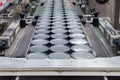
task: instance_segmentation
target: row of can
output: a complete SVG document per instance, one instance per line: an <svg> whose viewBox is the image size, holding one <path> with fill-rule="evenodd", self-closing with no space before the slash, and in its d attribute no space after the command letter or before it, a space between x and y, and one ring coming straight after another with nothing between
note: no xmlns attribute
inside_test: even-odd
<svg viewBox="0 0 120 80"><path fill-rule="evenodd" d="M32 38L32 39L28 52L27 58L30 59L65 59L69 59L74 58L72 59L88 58L92 58L96 57L94 56L91 48L85 34L81 23L79 18L78 18L77 14L73 9L71 6L71 3L67 0L47 0L47 1L44 6L44 8L40 14L40 16L38 20L38 22L36 26L34 34Z"/></svg>

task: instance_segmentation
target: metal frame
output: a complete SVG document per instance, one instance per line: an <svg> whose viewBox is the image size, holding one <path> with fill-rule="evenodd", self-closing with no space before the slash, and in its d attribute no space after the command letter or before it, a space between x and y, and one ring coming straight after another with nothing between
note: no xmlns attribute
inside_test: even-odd
<svg viewBox="0 0 120 80"><path fill-rule="evenodd" d="M120 57L106 58L87 59L72 59L66 60L68 59L64 60L65 59L61 60L57 59L59 60L52 59L54 60L46 59L48 60L28 60L24 58L2 58L1 56L0 61L0 76L28 76L26 75L33 76L87 76L85 75L92 76L120 76Z"/></svg>

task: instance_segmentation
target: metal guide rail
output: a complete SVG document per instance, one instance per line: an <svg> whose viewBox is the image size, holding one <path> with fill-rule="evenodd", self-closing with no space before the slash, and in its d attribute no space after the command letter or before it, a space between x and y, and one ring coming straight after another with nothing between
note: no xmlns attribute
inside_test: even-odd
<svg viewBox="0 0 120 80"><path fill-rule="evenodd" d="M0 75L3 76L36 76L34 75L39 76L87 76L85 75L90 76L120 76L120 61L119 63L120 57L115 57L113 58L104 58L88 59L79 59L75 60L73 59L65 60L61 59L63 60L57 60L59 59L55 60L56 59L50 60L33 60L23 59L21 58L22 59L11 58L13 59L9 58L0 58Z"/></svg>
<svg viewBox="0 0 120 80"><path fill-rule="evenodd" d="M28 76L36 76L34 75L41 76L87 76L85 75L92 76L120 76L120 57L104 58L95 58L95 55L84 31L84 29L77 15L72 9L70 6L71 5L69 1L67 0L47 0L47 2L45 3L43 12L41 13L34 33L30 44L30 48L28 49L28 53L25 58L0 58L0 75L3 76L23 76L21 75Z"/></svg>

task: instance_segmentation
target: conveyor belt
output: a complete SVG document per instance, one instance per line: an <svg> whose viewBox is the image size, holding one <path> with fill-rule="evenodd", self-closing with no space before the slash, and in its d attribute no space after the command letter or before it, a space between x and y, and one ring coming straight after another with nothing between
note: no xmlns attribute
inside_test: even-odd
<svg viewBox="0 0 120 80"><path fill-rule="evenodd" d="M63 0L48 0L44 6L44 8L43 12L40 13L40 18L39 16L38 22L36 26L36 30L35 31L31 42L30 47L28 51L28 56L27 54L26 58L31 59L44 59L48 58L53 59L67 59L74 58L72 59L87 58L94 58L95 56L90 44L87 38L85 32L84 34L83 26L80 21L79 17L78 17L76 12L75 12L71 6L71 4L69 1ZM45 44L39 44L41 41ZM56 35L63 35L61 36L54 36ZM34 44L33 46L33 43L38 43L38 44ZM65 36L67 37L64 37ZM60 40L57 40L58 39ZM86 42L83 42L84 41ZM41 57L42 56L44 57Z"/></svg>
<svg viewBox="0 0 120 80"><path fill-rule="evenodd" d="M84 25L84 28L89 39L92 45L97 57L108 57L115 56L114 51L113 54L111 48L105 40L106 39L102 39L104 40L104 43L100 40L101 36L99 35L95 35L100 33L101 32L97 30L99 29L95 28L92 28L94 27L90 24L86 24L88 25ZM79 14L77 15L84 15L84 14L79 6L79 5L74 6L76 7L73 6L75 11ZM107 45L107 48L110 48L108 49L105 48L106 46L102 44L106 43Z"/></svg>

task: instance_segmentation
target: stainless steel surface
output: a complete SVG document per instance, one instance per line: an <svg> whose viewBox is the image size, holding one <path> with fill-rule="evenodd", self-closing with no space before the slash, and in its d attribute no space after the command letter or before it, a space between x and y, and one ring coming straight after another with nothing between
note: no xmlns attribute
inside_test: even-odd
<svg viewBox="0 0 120 80"><path fill-rule="evenodd" d="M65 34L57 33L59 34L54 34L50 37L58 39L65 38L69 37Z"/></svg>
<svg viewBox="0 0 120 80"><path fill-rule="evenodd" d="M80 29L71 29L69 30L68 31L68 32L73 33L84 33L84 31ZM73 25L73 27L74 27L74 26Z"/></svg>
<svg viewBox="0 0 120 80"><path fill-rule="evenodd" d="M84 51L80 52L81 51L72 53L72 55L71 56L76 59L94 59L96 57L92 54L94 53Z"/></svg>
<svg viewBox="0 0 120 80"><path fill-rule="evenodd" d="M68 25L80 25L82 23L78 22L74 22L70 21L72 22L67 22Z"/></svg>
<svg viewBox="0 0 120 80"><path fill-rule="evenodd" d="M51 27L54 29L62 29L66 28L66 26L60 25L55 25Z"/></svg>
<svg viewBox="0 0 120 80"><path fill-rule="evenodd" d="M38 26L37 25L36 30L43 29L50 29L50 27L48 26Z"/></svg>
<svg viewBox="0 0 120 80"><path fill-rule="evenodd" d="M50 32L57 33L66 33L67 31L63 29L54 29Z"/></svg>
<svg viewBox="0 0 120 80"><path fill-rule="evenodd" d="M72 24L68 24L67 28L74 29L80 29L83 28L79 25L75 24L74 25Z"/></svg>
<svg viewBox="0 0 120 80"><path fill-rule="evenodd" d="M46 34L50 32L49 30L43 29L38 29L40 30L36 30L35 33L36 34Z"/></svg>
<svg viewBox="0 0 120 80"><path fill-rule="evenodd" d="M50 59L46 60L41 59L37 60L29 60L22 58L18 59L20 58L12 58L14 59L8 58L2 58L1 56L0 61L0 75L4 76L6 75L23 76L21 75L28 76L28 75L31 76L35 75L40 76L84 76L88 75L89 76L120 76L120 57L107 58L103 58L87 59L67 59L59 60L60 59L55 60L57 59L49 60Z"/></svg>
<svg viewBox="0 0 120 80"><path fill-rule="evenodd" d="M46 34L37 34L32 37L35 39L45 39L50 37Z"/></svg>
<svg viewBox="0 0 120 80"><path fill-rule="evenodd" d="M91 51L91 50L90 46L86 45L75 45L71 48L72 50L77 52L78 51Z"/></svg>
<svg viewBox="0 0 120 80"><path fill-rule="evenodd" d="M41 52L48 51L49 48L43 45L38 45L34 46L31 46L29 50L31 51L29 52L37 53Z"/></svg>
<svg viewBox="0 0 120 80"><path fill-rule="evenodd" d="M46 40L42 39L35 39L37 40L32 40L31 44L36 45L42 45L50 43Z"/></svg>
<svg viewBox="0 0 120 80"><path fill-rule="evenodd" d="M41 28L45 29L43 28L49 28L49 26L44 24L45 25L36 25L37 30L38 29L43 29Z"/></svg>
<svg viewBox="0 0 120 80"><path fill-rule="evenodd" d="M73 34L68 35L72 38L77 39L79 39L87 37L83 34L77 33Z"/></svg>
<svg viewBox="0 0 120 80"><path fill-rule="evenodd" d="M65 53L52 53L48 55L50 59L70 59L71 57L69 54Z"/></svg>
<svg viewBox="0 0 120 80"><path fill-rule="evenodd" d="M36 24L40 25L49 24L50 26L50 22L45 22L47 21L42 22L42 21Z"/></svg>
<svg viewBox="0 0 120 80"><path fill-rule="evenodd" d="M52 44L63 45L68 43L68 41L64 39L54 39L49 42Z"/></svg>
<svg viewBox="0 0 120 80"><path fill-rule="evenodd" d="M65 52L70 50L70 48L64 45L56 45L54 46L53 46L49 49L51 50L55 52L56 52L60 53Z"/></svg>
<svg viewBox="0 0 120 80"><path fill-rule="evenodd" d="M77 45L82 44L88 44L88 41L85 39L72 39L71 38L70 43L75 44L79 44Z"/></svg>
<svg viewBox="0 0 120 80"><path fill-rule="evenodd" d="M47 54L43 53L31 53L27 55L26 58L29 59L46 59L47 58Z"/></svg>

